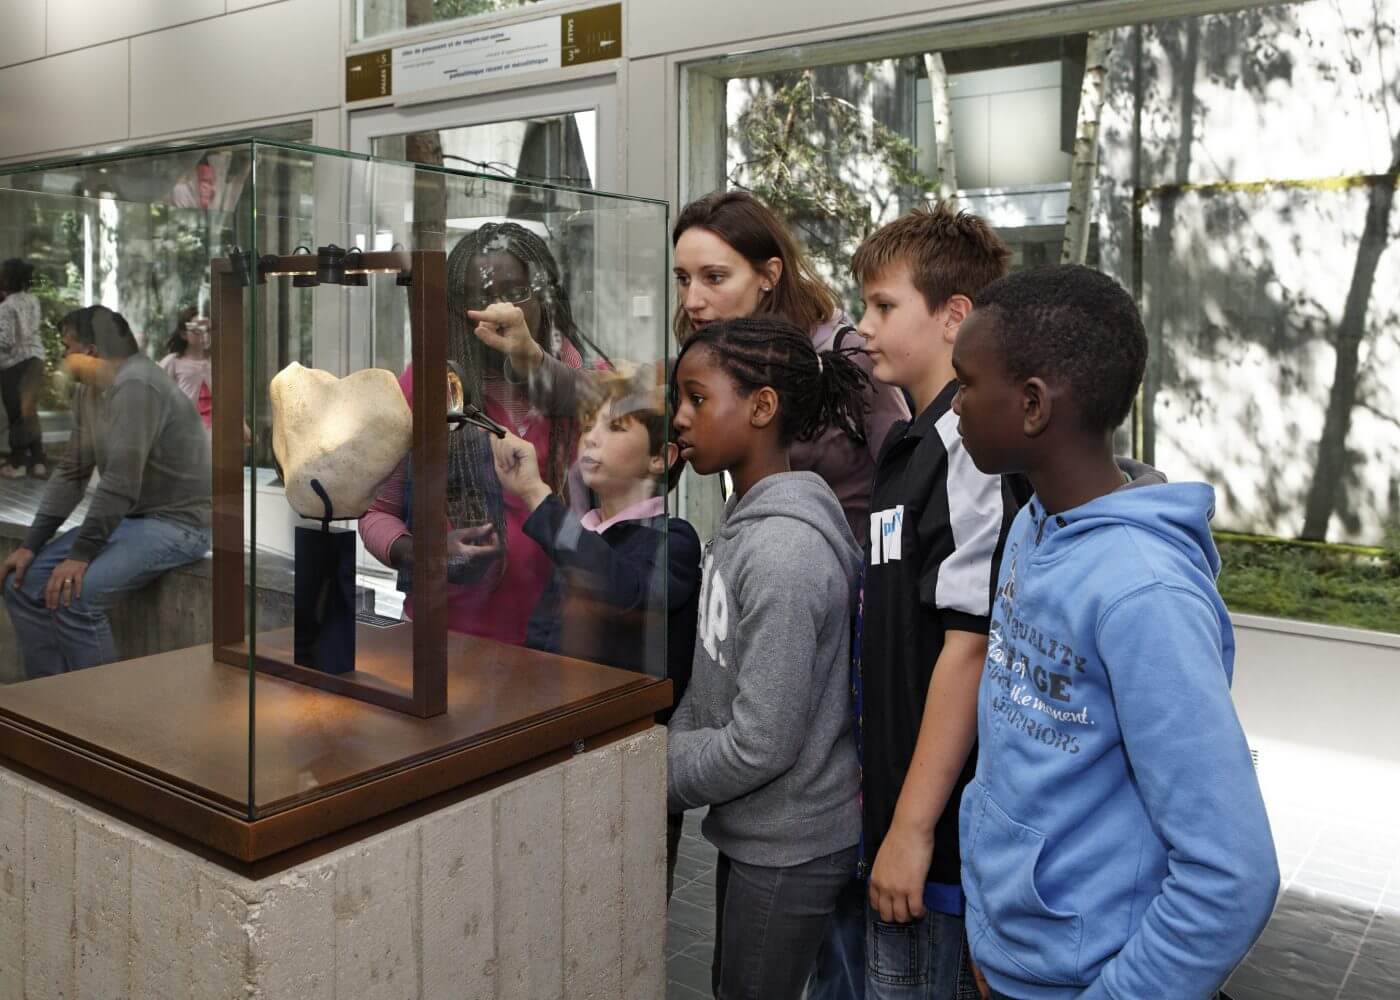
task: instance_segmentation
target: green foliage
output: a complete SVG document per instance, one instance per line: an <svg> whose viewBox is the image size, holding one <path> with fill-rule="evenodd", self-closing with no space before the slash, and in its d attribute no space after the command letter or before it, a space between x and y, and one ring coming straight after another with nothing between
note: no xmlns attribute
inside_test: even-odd
<svg viewBox="0 0 1400 1000"><path fill-rule="evenodd" d="M744 158L733 167L728 178L730 187L747 189L771 206L800 236L824 277L850 302L854 290L848 274L849 260L859 242L885 220L876 214L903 195L920 194L935 185L916 168L916 149L910 140L846 98L831 93L819 82L817 72L810 69L749 81L754 93L734 124L732 135ZM875 63L864 67L853 91L870 89Z"/></svg>
<svg viewBox="0 0 1400 1000"><path fill-rule="evenodd" d="M524 6L537 0L432 0L432 14L434 22L468 17L515 7Z"/></svg>
<svg viewBox="0 0 1400 1000"><path fill-rule="evenodd" d="M1223 562L1218 588L1231 611L1400 633L1400 530L1390 529L1385 548L1377 549L1296 542L1251 536L1219 534L1216 538Z"/></svg>
<svg viewBox="0 0 1400 1000"><path fill-rule="evenodd" d="M40 273L30 289L41 305L41 337L45 352L45 380L39 403L40 410L66 410L70 404L71 384L62 367L64 352L59 327L62 318L70 311L80 307L80 292L81 284L76 265L70 262L66 265L64 285L58 286L46 273Z"/></svg>

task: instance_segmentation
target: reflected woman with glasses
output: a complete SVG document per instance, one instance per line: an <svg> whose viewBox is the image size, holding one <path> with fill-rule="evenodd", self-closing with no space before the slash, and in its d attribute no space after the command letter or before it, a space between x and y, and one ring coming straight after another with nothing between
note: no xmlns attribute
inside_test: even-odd
<svg viewBox="0 0 1400 1000"><path fill-rule="evenodd" d="M488 223L461 239L447 259L448 358L461 378L466 401L532 444L541 459L541 474L553 491L565 494L578 434L575 418L582 381L575 377L592 347L577 328L556 261L541 237L516 222ZM546 555L521 529L529 513L518 499L501 491L487 434L468 425L449 432L447 474L448 623L452 630L523 644L529 614L550 579L552 567ZM399 588L406 593L405 614L412 617L412 496L414 471L406 459L358 524L367 551L399 572ZM410 365L399 381L411 406L414 374Z"/></svg>

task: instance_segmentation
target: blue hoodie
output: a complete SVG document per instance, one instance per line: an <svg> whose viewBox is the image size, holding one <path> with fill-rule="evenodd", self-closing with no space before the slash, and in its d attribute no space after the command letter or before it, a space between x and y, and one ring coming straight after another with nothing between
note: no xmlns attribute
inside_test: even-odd
<svg viewBox="0 0 1400 1000"><path fill-rule="evenodd" d="M1082 998L1201 1000L1214 994L1262 931L1276 898L1280 878L1269 826L1247 745L1229 693L1234 651L1232 625L1214 584L1220 560L1208 529L1215 495L1205 483L1167 484L1151 470L1133 484L1058 515L1047 515L1037 496L1018 514L1007 540L994 602L986 666L979 690L977 775L961 799L960 828L968 937L976 961L996 991L1023 1000Z"/></svg>

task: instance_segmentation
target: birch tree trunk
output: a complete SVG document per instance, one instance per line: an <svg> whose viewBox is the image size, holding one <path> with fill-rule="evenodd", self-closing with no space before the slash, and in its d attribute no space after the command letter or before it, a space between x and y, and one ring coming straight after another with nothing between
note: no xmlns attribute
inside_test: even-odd
<svg viewBox="0 0 1400 1000"><path fill-rule="evenodd" d="M1098 135L1106 88L1107 60L1112 44L1112 33L1107 31L1096 31L1088 33L1085 66L1078 111L1069 196L1060 262L1082 264L1087 261L1092 205L1092 195L1098 162Z"/></svg>
<svg viewBox="0 0 1400 1000"><path fill-rule="evenodd" d="M1400 135L1395 138L1393 159L1387 176L1370 184L1367 212L1342 317L1336 330L1334 371L1300 538L1325 542L1330 520L1344 497L1348 469L1347 440L1360 389L1361 346L1369 331L1366 322L1379 264L1389 242L1389 221L1400 175Z"/></svg>
<svg viewBox="0 0 1400 1000"><path fill-rule="evenodd" d="M956 173L955 149L948 76L942 55L938 53L925 53L924 60L927 77L929 81L936 152L936 196L941 200L954 196L958 188Z"/></svg>

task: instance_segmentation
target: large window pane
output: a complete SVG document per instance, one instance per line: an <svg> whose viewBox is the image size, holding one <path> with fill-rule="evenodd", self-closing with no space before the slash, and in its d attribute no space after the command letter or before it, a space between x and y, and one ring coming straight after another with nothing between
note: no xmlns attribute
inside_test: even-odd
<svg viewBox="0 0 1400 1000"><path fill-rule="evenodd" d="M882 58L856 59L865 43L733 57L704 68L707 78L721 77L726 134L721 183L751 190L774 206L806 243L824 277L851 307L859 297L848 273L849 257L864 235L924 198L951 194L995 224L1015 250L1014 267L1071 259L1102 267L1135 293L1152 343L1143 400L1120 440L1173 479L1204 479L1218 490L1216 525L1226 563L1220 585L1233 609L1400 631L1400 300L1395 187L1400 169L1400 59L1393 27L1400 18L1397 0L1340 0L1283 5L993 44L967 30L975 45L910 50L890 58L890 39L867 40ZM693 121L691 165L702 164L709 122ZM1082 188L1074 184L1076 142L1082 153ZM1067 219L1084 219L1084 230L1067 232Z"/></svg>

